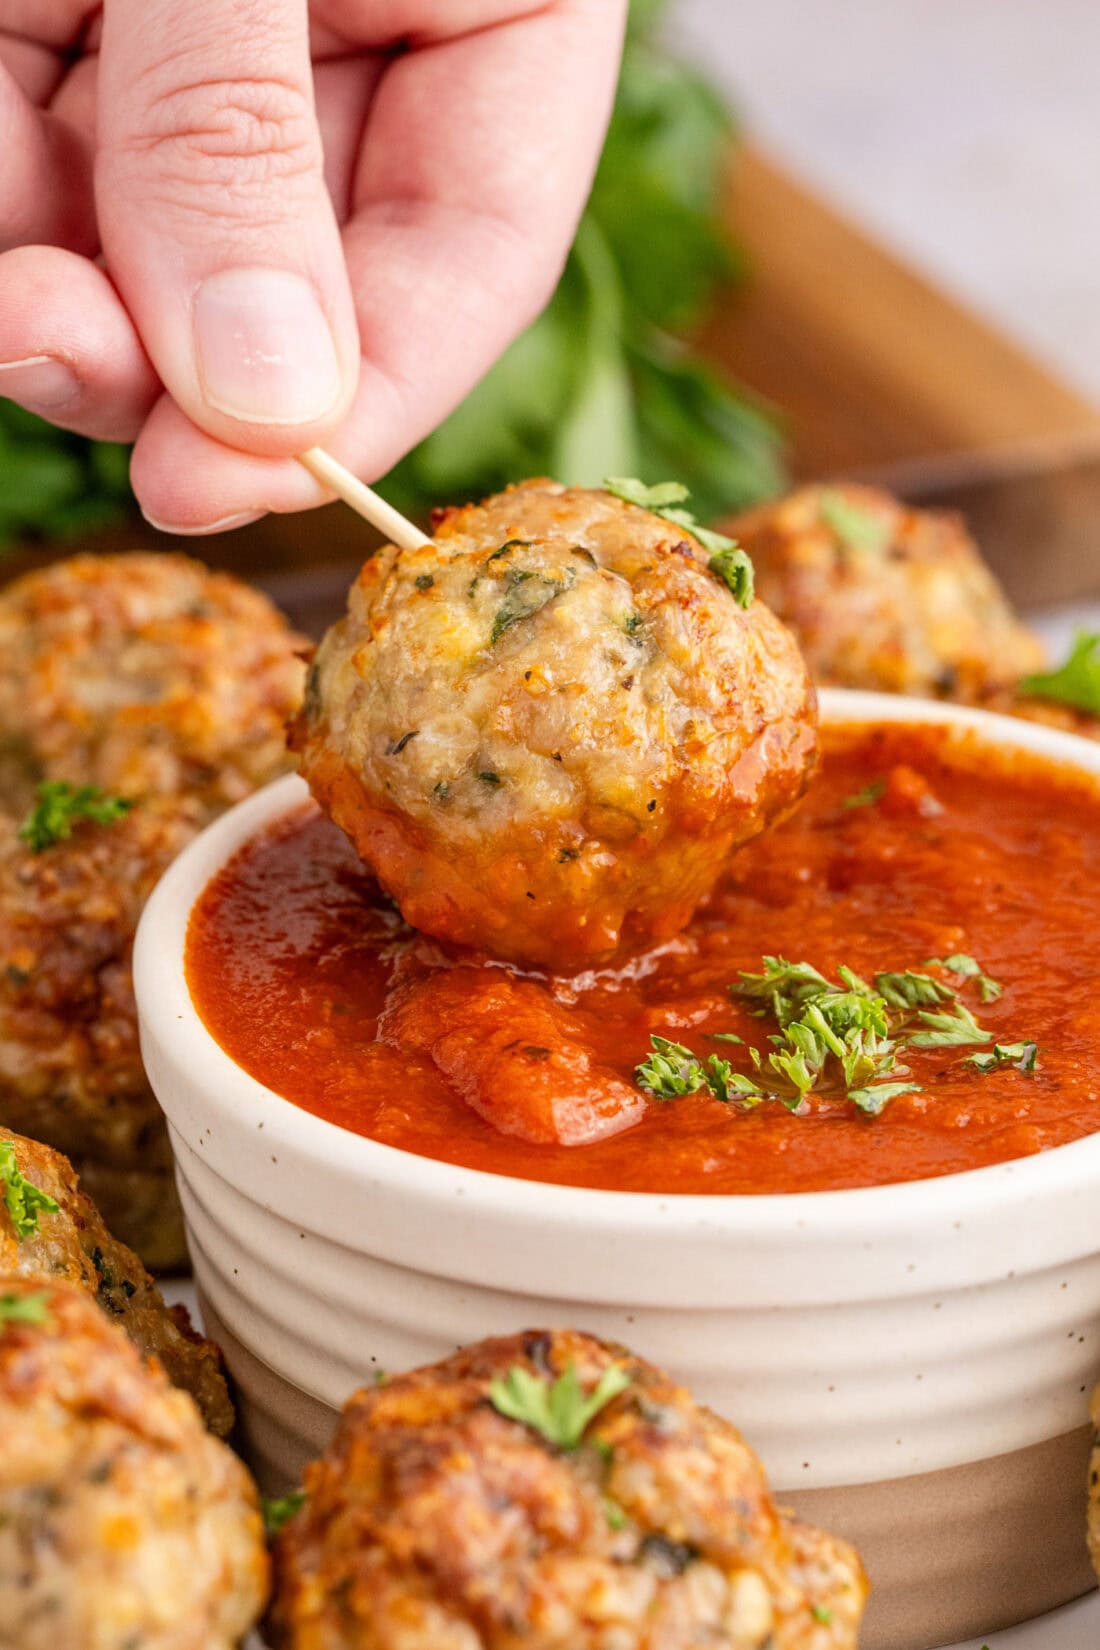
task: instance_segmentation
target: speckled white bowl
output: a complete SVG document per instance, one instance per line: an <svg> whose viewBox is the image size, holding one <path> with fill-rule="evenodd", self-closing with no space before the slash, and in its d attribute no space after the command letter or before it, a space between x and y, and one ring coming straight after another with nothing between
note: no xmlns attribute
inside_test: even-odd
<svg viewBox="0 0 1100 1650"><path fill-rule="evenodd" d="M182 963L189 912L207 881L244 842L306 797L304 784L293 777L276 783L213 824L170 869L146 907L134 956L145 1065L170 1123L198 1285L237 1380L246 1437L261 1479L284 1485L326 1441L334 1410L375 1371L437 1359L465 1341L539 1324L575 1324L628 1343L671 1370L748 1435L785 1500L858 1542L877 1588L864 1640L866 1650L920 1650L1005 1626L1075 1596L1091 1585L1083 1540L1087 1391L1100 1373L1100 1136L995 1168L886 1188L762 1197L664 1196L561 1187L498 1177L414 1156L343 1131L291 1105L240 1069L208 1033L191 1003ZM822 697L830 721L947 723L1100 776L1100 746L1029 723L887 696L833 692Z"/></svg>

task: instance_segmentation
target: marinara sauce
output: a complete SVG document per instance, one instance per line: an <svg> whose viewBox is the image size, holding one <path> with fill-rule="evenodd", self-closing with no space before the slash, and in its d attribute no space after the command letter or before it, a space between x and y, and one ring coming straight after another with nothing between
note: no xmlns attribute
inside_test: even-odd
<svg viewBox="0 0 1100 1650"><path fill-rule="evenodd" d="M936 1176L1031 1154L1100 1129L1100 789L1068 770L998 750L942 727L915 725L829 731L824 766L795 817L734 855L722 885L680 938L622 967L566 980L527 975L569 1020L593 1060L631 1081L654 1032L687 1045L702 1058L716 1050L749 1071L744 1049L708 1040L707 1033L733 1032L764 1050L775 1025L755 1018L726 992L741 970L759 972L766 953L812 964L831 978L842 963L866 978L964 952L1004 989L988 1003L968 986L960 997L999 1042L1038 1044L1034 1072L1008 1064L983 1075L965 1061L976 1047L906 1049L903 1059L919 1092L894 1097L878 1117L865 1116L840 1092L811 1093L802 1116L771 1100L747 1111L703 1093L649 1102L639 1122L618 1135L582 1147L540 1144L499 1132L466 1104L426 1053L379 1039L379 1017L411 968L438 979L460 958L409 932L337 829L308 805L245 847L208 886L193 913L187 952L189 988L208 1029L237 1063L287 1100L344 1128L417 1154L527 1179L615 1189L672 1193L768 1193L846 1188ZM501 981L500 965L473 960L488 984Z"/></svg>

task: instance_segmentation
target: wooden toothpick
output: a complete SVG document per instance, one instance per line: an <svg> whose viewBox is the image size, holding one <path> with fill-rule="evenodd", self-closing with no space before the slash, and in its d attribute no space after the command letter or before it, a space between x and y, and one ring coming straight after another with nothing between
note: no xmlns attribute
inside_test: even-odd
<svg viewBox="0 0 1100 1650"><path fill-rule="evenodd" d="M414 549L432 542L425 534L323 449L314 447L298 455L298 460L317 481L336 494L354 510L379 530L388 541L403 549Z"/></svg>

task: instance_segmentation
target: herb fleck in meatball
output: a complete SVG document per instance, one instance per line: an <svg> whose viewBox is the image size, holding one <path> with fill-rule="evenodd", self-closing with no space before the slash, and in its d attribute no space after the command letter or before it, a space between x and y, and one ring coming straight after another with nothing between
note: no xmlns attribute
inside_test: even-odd
<svg viewBox="0 0 1100 1650"><path fill-rule="evenodd" d="M5 1201L7 1185L0 1165L0 1274L63 1280L78 1286L94 1298L106 1316L122 1327L144 1356L155 1355L174 1384L189 1393L197 1403L211 1431L225 1437L232 1429L234 1418L218 1350L193 1332L184 1308L169 1309L136 1255L111 1235L65 1158L50 1148L0 1127L0 1148L10 1147L17 1173L58 1207L41 1209L21 1233Z"/></svg>
<svg viewBox="0 0 1100 1650"><path fill-rule="evenodd" d="M573 1331L557 1331L488 1341L352 1398L327 1455L306 1471L304 1504L278 1538L272 1633L280 1650L606 1650L855 1650L867 1586L853 1549L778 1512L758 1461L733 1427L698 1406L663 1373L624 1351Z"/></svg>
<svg viewBox="0 0 1100 1650"><path fill-rule="evenodd" d="M140 1055L131 970L132 939L145 901L162 872L201 827L203 809L196 803L169 799L144 803L111 825L75 824L72 837L36 854L19 838L15 822L0 815L0 1123L45 1141L72 1157L96 1194L109 1225L151 1264L162 1269L182 1263L186 1255L164 1117L147 1081Z"/></svg>
<svg viewBox="0 0 1100 1650"><path fill-rule="evenodd" d="M186 795L200 803L208 815L240 799L287 767L284 721L298 707L305 670L298 653L304 645L265 597L235 579L175 553L76 556L20 578L0 593L0 794L13 814L29 807L36 782L47 779L94 785L128 797Z"/></svg>
<svg viewBox="0 0 1100 1650"><path fill-rule="evenodd" d="M348 615L328 632L316 660L296 738L311 787L415 927L434 936L475 946L504 957L564 971L676 933L711 887L730 851L789 809L805 787L816 748L816 707L806 671L790 635L759 602L743 609L684 530L618 497L536 481L441 517L434 542L410 552L388 547L365 565L351 593Z"/></svg>
<svg viewBox="0 0 1100 1650"><path fill-rule="evenodd" d="M726 524L755 562L758 593L793 630L818 683L975 701L1042 666L1042 645L1016 618L1005 596L958 516L909 508L882 490L853 485L809 486Z"/></svg>
<svg viewBox="0 0 1100 1650"><path fill-rule="evenodd" d="M24 1650L233 1650L264 1605L267 1567L256 1494L244 1468L227 1447L207 1433L189 1396L172 1388L156 1363L146 1361L80 1290L49 1279L0 1278L0 1642Z"/></svg>

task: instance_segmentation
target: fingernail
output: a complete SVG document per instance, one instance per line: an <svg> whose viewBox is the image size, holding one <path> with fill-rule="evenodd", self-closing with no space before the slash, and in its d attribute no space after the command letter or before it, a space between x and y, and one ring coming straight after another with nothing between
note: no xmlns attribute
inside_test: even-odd
<svg viewBox="0 0 1100 1650"><path fill-rule="evenodd" d="M11 399L33 412L47 414L58 411L77 400L81 393L80 381L68 365L52 356L43 354L8 363L0 363L0 397Z"/></svg>
<svg viewBox="0 0 1100 1650"><path fill-rule="evenodd" d="M212 407L241 421L285 425L310 423L328 414L341 398L342 378L331 328L312 284L296 274L270 268L226 270L205 280L194 299L194 336L199 375L204 397Z"/></svg>
<svg viewBox="0 0 1100 1650"><path fill-rule="evenodd" d="M174 536L191 537L207 536L245 526L261 519L265 512L257 512L247 511L229 515L211 522L199 525L166 523L155 518L142 508L142 514L146 522L157 531Z"/></svg>

